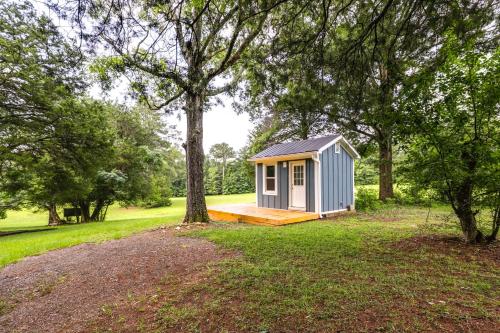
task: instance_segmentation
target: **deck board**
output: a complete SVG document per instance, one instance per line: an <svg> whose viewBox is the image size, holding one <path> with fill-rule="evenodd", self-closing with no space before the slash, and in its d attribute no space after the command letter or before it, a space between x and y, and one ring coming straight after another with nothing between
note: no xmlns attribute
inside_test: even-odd
<svg viewBox="0 0 500 333"><path fill-rule="evenodd" d="M242 222L259 225L276 226L318 219L319 215L315 213L292 210L286 210L266 208L256 207L255 204L234 204L232 205L221 205L208 207L208 212L211 219L216 221L235 222Z"/></svg>

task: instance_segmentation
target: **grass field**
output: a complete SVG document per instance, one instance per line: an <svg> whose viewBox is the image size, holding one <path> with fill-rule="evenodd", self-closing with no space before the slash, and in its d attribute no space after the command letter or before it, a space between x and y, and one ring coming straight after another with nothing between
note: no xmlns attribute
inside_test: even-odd
<svg viewBox="0 0 500 333"><path fill-rule="evenodd" d="M499 245L485 247L465 246L460 240L456 222L448 207L421 208L386 205L377 212L357 214L281 227L267 227L238 224L215 223L199 230L181 231L181 235L207 239L235 253L234 257L215 264L209 264L196 276L165 276L161 285L151 285L152 294L140 295L130 294L124 303L96 305L106 310L96 323L95 332L121 331L204 332L407 332L423 331L444 332L499 332L500 286ZM0 237L0 267L30 255L87 242L96 242L123 237L139 231L180 222L184 213L184 199L174 199L171 207L150 209L111 207L107 222L56 227L51 230ZM8 219L0 222L0 231L45 227L47 215L23 211L10 214ZM209 204L254 202L254 194L206 197Z"/></svg>
<svg viewBox="0 0 500 333"><path fill-rule="evenodd" d="M179 332L415 332L422 331L445 332L497 332L500 327L498 316L500 295L498 247L487 249L467 247L454 237L459 235L456 229L446 222L451 214L445 209L433 209L428 216L428 209L407 207L385 207L381 212L342 217L329 221L317 221L280 227L259 227L247 225L221 225L194 232L186 232L191 236L205 238L242 255L211 267L207 276L195 279L166 280L165 285L156 287L154 295L142 295L133 299L126 306L112 310L108 321L100 328L109 328L113 331L125 330ZM132 325L127 316L135 318Z"/></svg>
<svg viewBox="0 0 500 333"><path fill-rule="evenodd" d="M108 214L107 221L82 224L67 225L55 227L51 227L46 231L19 234L0 237L0 267L16 261L26 256L36 255L50 250L67 247L87 242L99 242L111 239L116 239L144 230L152 229L164 225L179 223L182 219L185 211L185 198L174 198L170 207L147 209L135 207L129 208L120 207L117 205L110 207ZM47 212L13 211L8 213L8 218L0 221L0 231L23 230L37 229L47 226ZM212 205L224 203L248 203L255 202L255 194L239 194L241 195L213 196L207 196L207 204Z"/></svg>

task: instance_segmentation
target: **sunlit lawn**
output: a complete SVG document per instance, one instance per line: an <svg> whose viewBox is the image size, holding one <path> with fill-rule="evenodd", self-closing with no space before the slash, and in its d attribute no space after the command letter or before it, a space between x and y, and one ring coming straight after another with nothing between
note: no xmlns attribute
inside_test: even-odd
<svg viewBox="0 0 500 333"><path fill-rule="evenodd" d="M208 266L203 278L165 277L164 284L151 286L154 294L135 295L123 304L111 306L109 312L98 325L100 331L108 328L112 331L213 332L319 332L365 332L466 331L479 332L498 331L499 267L494 258L498 247L487 249L468 247L456 242L434 241L434 237L461 236L455 219L448 206L428 208L387 205L376 212L351 215L333 219L296 224L283 227L265 227L242 224L216 223L200 230L182 231L181 235L204 238L235 252L235 257ZM0 268L29 255L88 242L96 242L123 237L140 231L181 222L185 209L185 199L173 199L173 206L154 209L111 207L107 222L55 227L45 231L0 237ZM46 225L46 213L12 212L6 220L0 222L0 230L40 228ZM208 205L228 203L255 203L255 194L206 197Z"/></svg>
<svg viewBox="0 0 500 333"><path fill-rule="evenodd" d="M152 229L164 225L179 223L182 219L185 211L185 198L173 198L171 206L167 207L148 209L136 207L126 208L115 205L109 208L107 221L47 228L47 231L34 232L0 237L0 267L16 261L26 256L35 255L51 250L75 245L87 242L98 242L106 240L120 238L143 230ZM14 211L8 213L7 219L0 221L0 231L23 230L46 228L47 223L47 212ZM238 195L216 196L207 196L207 204L211 205L227 203L248 203L255 202L255 194L240 194Z"/></svg>
<svg viewBox="0 0 500 333"><path fill-rule="evenodd" d="M445 332L494 332L500 327L497 315L500 286L498 264L483 255L495 251L464 246L456 241L432 240L460 235L449 209L441 207L431 209L413 207L387 206L377 212L277 227L265 227L240 224L235 225L221 224L198 231L188 231L187 235L208 239L239 254L233 259L213 265L205 278L192 281L184 276L153 289L154 295L141 295L122 308L114 310L112 319L122 318L123 325L109 319L100 328L108 327L113 331L139 330L141 324L145 331L178 332Z"/></svg>

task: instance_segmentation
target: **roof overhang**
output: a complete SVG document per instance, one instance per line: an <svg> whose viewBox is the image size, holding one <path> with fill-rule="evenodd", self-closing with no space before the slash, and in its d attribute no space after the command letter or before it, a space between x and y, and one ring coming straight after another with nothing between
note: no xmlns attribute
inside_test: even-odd
<svg viewBox="0 0 500 333"><path fill-rule="evenodd" d="M263 157L247 159L249 160L247 161L256 162L254 163L272 162L282 161L297 160L316 157L318 153L317 151L314 151L310 152L305 152L293 154L282 155Z"/></svg>
<svg viewBox="0 0 500 333"><path fill-rule="evenodd" d="M349 154L352 158L356 159L360 159L361 157L354 147L342 136L339 136L339 137L333 140L324 146L319 149L318 152L320 153L327 149L336 143L341 143L344 148Z"/></svg>
<svg viewBox="0 0 500 333"><path fill-rule="evenodd" d="M270 156L263 157L253 158L248 159L248 161L259 163L264 162L273 162L291 160L295 160L309 158L317 158L319 154L333 145L339 142L353 159L360 159L360 155L352 145L342 136L337 137L322 147L317 150L308 152L304 152L291 154Z"/></svg>

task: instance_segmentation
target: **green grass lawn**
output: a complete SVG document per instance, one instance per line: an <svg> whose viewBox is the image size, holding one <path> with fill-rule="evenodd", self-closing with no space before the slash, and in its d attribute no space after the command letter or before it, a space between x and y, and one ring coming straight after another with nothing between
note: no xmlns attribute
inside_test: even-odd
<svg viewBox="0 0 500 333"><path fill-rule="evenodd" d="M235 253L233 258L214 264L209 264L196 276L166 276L160 285L152 287L152 294L131 296L124 304L110 305L103 322L99 322L97 331L119 331L212 332L376 332L454 331L493 332L499 329L498 311L500 307L498 245L487 248L466 246L456 240L443 237L460 237L456 222L448 207L423 208L388 205L377 212L344 216L333 219L276 227L267 227L239 224L214 223L209 227L194 231L181 231L182 235L207 239ZM184 199L174 199L171 207L151 209L111 207L107 222L55 227L48 231L0 237L0 267L30 255L87 242L97 242L126 236L139 231L180 222L184 213ZM0 222L0 231L24 228L38 228L46 224L47 215L22 211L9 214L8 220ZM206 197L209 204L254 202L254 194Z"/></svg>
<svg viewBox="0 0 500 333"><path fill-rule="evenodd" d="M100 242L106 240L120 238L144 230L152 229L164 225L179 223L183 218L185 210L185 198L173 198L171 206L167 207L149 209L134 207L126 208L115 205L111 207L108 212L107 221L51 227L46 231L19 234L0 237L0 268L27 256L39 254L51 250L75 245L87 242ZM38 229L46 226L48 217L47 212L14 211L8 213L7 219L0 221L0 231L23 230ZM255 202L255 194L241 194L239 195L215 196L207 196L207 205L213 205L227 203L248 203Z"/></svg>
<svg viewBox="0 0 500 333"><path fill-rule="evenodd" d="M205 238L242 255L211 267L207 276L193 281L186 279L170 281L155 290L155 296L143 295L139 304L135 298L127 307L126 313L139 319L136 329L181 332L338 332L381 332L456 331L489 332L500 328L497 311L500 304L499 263L486 255L499 249L486 249L464 245L455 240L442 239L443 235L460 236L455 227L445 222L450 218L449 210L442 208L433 209L426 223L428 210L424 208L400 207L388 207L377 213L341 217L328 221L316 221L280 227L267 227L220 224L204 230L187 233L192 236ZM120 324L112 324L113 329L120 329ZM149 322L143 318L156 318ZM177 285L173 290L169 285Z"/></svg>

